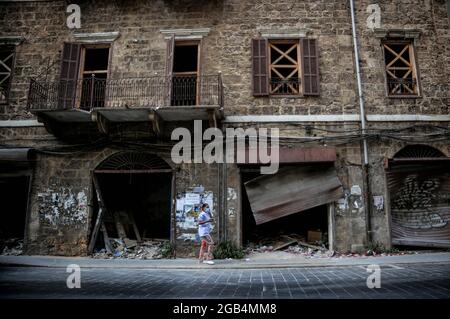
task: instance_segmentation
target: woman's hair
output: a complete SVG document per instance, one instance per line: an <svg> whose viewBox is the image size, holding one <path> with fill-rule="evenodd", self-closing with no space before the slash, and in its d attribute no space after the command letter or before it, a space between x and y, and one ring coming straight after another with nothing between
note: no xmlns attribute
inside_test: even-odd
<svg viewBox="0 0 450 319"><path fill-rule="evenodd" d="M207 203L203 203L201 207L202 209L209 206Z"/></svg>

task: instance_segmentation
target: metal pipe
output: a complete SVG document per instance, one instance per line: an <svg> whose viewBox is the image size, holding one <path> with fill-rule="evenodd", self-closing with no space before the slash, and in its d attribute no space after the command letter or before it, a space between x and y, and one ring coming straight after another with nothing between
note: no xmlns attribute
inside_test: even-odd
<svg viewBox="0 0 450 319"><path fill-rule="evenodd" d="M366 132L366 123L364 102L362 86L361 75L359 60L358 44L356 32L355 13L353 0L349 0L350 4L351 17L352 27L352 33L354 52L357 82L359 102L360 114L361 129L363 136L362 142L363 146L363 162L364 162L362 166L364 178L366 185L366 206L365 210L366 216L366 233L368 242L371 242L371 233L370 210L370 181L368 169L369 164L368 153L368 149L367 140L365 136Z"/></svg>

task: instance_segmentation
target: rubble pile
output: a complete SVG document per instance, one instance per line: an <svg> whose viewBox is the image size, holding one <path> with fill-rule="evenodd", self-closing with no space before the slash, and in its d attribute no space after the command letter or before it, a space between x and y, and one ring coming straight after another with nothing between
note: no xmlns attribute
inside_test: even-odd
<svg viewBox="0 0 450 319"><path fill-rule="evenodd" d="M144 241L139 243L135 240L131 240L127 238L121 239L113 238L109 239L110 244L109 249L103 248L93 253L92 257L98 259L110 259L114 258L135 259L159 259L163 258L162 250L164 245L165 241Z"/></svg>
<svg viewBox="0 0 450 319"><path fill-rule="evenodd" d="M9 255L18 256L23 254L23 239L13 238L12 239L8 239L4 241L2 246L4 247L1 253L3 255Z"/></svg>
<svg viewBox="0 0 450 319"><path fill-rule="evenodd" d="M256 243L250 243L247 247L246 254L257 253L263 253L277 251L282 251L293 254L305 256L307 258L329 258L336 255L335 251L330 251L326 248L325 243L319 241L312 243L307 243L304 237L296 234L289 235L279 235L275 237L263 239Z"/></svg>

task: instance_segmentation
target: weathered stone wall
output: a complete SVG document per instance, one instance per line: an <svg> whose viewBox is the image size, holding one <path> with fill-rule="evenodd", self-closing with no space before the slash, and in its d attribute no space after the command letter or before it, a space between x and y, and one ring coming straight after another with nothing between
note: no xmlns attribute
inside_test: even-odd
<svg viewBox="0 0 450 319"><path fill-rule="evenodd" d="M448 114L450 109L450 85L448 80L450 76L450 43L448 38L449 26L446 1L440 0L394 1L379 1L366 0L357 2L357 24L359 39L363 86L367 112L369 114ZM380 9L380 29L396 29L407 30L414 29L420 32L419 36L414 42L422 91L420 98L404 99L389 98L386 96L384 66L384 59L381 47L381 41L367 25L366 21L370 14L367 10L369 4L378 4Z"/></svg>
<svg viewBox="0 0 450 319"><path fill-rule="evenodd" d="M202 67L204 74L215 74L222 71L225 90L226 114L339 114L356 112L355 101L350 22L345 0L304 2L296 1L242 1L238 0L216 1L180 1L89 1L80 3L82 28L75 31L69 30L66 25L65 1L30 3L1 3L0 8L0 36L13 35L25 36L25 42L18 47L10 107L2 113L3 118L32 117L25 111L26 93L29 77L35 76L44 70L48 60L55 64L51 69L50 78L57 78L60 58L63 42L73 40L73 33L120 31L120 37L114 42L112 50L111 77L151 76L156 73L163 76L165 67L166 42L159 29L200 28L211 28L210 34L203 39L203 60ZM251 39L259 36L259 29L271 29L275 31L289 29L309 30L308 36L318 38L320 55L321 97L295 98L254 98L251 91Z"/></svg>

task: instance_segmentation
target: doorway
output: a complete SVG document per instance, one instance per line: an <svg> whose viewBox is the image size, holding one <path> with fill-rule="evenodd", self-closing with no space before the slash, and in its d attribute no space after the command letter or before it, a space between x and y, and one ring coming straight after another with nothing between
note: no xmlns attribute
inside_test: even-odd
<svg viewBox="0 0 450 319"><path fill-rule="evenodd" d="M28 202L30 182L30 176L19 176L17 177L0 177L0 197L2 205L1 211L0 236L0 253L15 254L20 254L23 247L25 237L26 219L28 208Z"/></svg>
<svg viewBox="0 0 450 319"><path fill-rule="evenodd" d="M262 218L260 213L253 211L251 202L248 192L250 184L257 181L263 189L268 189L273 190L272 185L268 182L261 179L264 175L260 174L259 169L251 168L241 168L241 194L242 238L243 246L252 248L264 246L273 246L273 248L291 242L295 244L299 242L306 243L328 249L333 249L333 226L332 211L328 199L321 203L310 206L304 206L301 202L298 206L298 210L294 210L289 214L281 214L275 218ZM276 206L271 206L271 209L266 211L267 216L274 217L276 213ZM254 206L256 209L262 200L256 198L253 193ZM303 168L306 166L294 165L282 165L282 167L289 168ZM314 181L310 182L304 178L304 183L317 183ZM262 192L259 196L264 197L269 197ZM326 188L326 181L322 188ZM319 197L324 194L315 194ZM301 208L303 205L305 209Z"/></svg>
<svg viewBox="0 0 450 319"><path fill-rule="evenodd" d="M171 105L176 106L185 106L198 105L199 94L200 50L200 41L176 41L174 50L173 63L172 91L171 98Z"/></svg>

